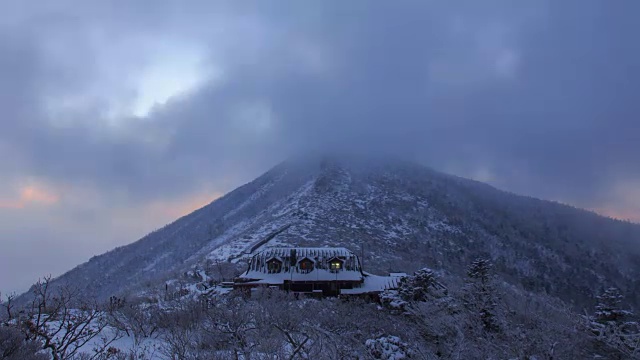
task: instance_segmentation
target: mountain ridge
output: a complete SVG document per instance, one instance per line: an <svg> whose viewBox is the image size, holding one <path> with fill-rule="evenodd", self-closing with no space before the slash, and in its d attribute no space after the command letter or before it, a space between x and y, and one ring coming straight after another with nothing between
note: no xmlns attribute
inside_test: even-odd
<svg viewBox="0 0 640 360"><path fill-rule="evenodd" d="M509 193L480 182L442 173L407 161L352 158L327 156L286 160L254 180L243 185L205 206L149 234L133 243L94 257L56 279L57 284L71 284L100 299L148 286L152 287L209 261L238 261L248 252L275 245L308 246L344 246L363 254L367 270L380 273L395 270L412 271L424 266L443 269L455 276L463 276L466 265L475 257L489 257L494 261L496 272L506 281L532 291L554 295L578 307L590 305L591 296L605 286L614 285L635 296L630 299L637 308L640 301L640 251L640 225L599 216L592 212L562 204Z"/></svg>

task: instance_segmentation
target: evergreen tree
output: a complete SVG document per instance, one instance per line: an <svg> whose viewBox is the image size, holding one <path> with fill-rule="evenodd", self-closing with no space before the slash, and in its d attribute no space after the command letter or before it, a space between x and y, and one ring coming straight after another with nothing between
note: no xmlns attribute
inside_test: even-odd
<svg viewBox="0 0 640 360"><path fill-rule="evenodd" d="M387 360L407 359L412 357L412 351L407 343L403 342L398 336L387 336L385 337L381 337L377 339L370 339L366 340L365 345L370 354L374 359Z"/></svg>
<svg viewBox="0 0 640 360"><path fill-rule="evenodd" d="M595 312L591 319L590 328L593 337L596 350L599 354L605 354L622 358L640 359L640 327L638 323L632 320L633 313L622 306L623 296L618 288L610 287L597 297L598 302L595 308Z"/></svg>
<svg viewBox="0 0 640 360"><path fill-rule="evenodd" d="M466 306L479 315L482 324L485 330L490 331L495 331L499 330L497 318L497 301L495 291L492 282L491 270L492 266L490 260L479 258L474 261L467 270L467 295L465 301Z"/></svg>
<svg viewBox="0 0 640 360"><path fill-rule="evenodd" d="M417 271L411 276L405 277L401 279L398 285L398 293L404 301L426 301L429 296L438 297L442 294L438 291L442 291L446 292L446 288L439 282L438 282L436 274L430 268L424 268Z"/></svg>
<svg viewBox="0 0 640 360"><path fill-rule="evenodd" d="M607 288L604 293L597 297L599 303L596 305L595 320L601 323L614 322L619 323L632 316L632 312L621 308L623 297L619 290L615 287Z"/></svg>
<svg viewBox="0 0 640 360"><path fill-rule="evenodd" d="M413 276L404 277L400 281L398 288L399 294L404 301L426 301L427 293L430 287L434 286L436 280L432 270L425 268L415 272Z"/></svg>
<svg viewBox="0 0 640 360"><path fill-rule="evenodd" d="M387 307L391 309L404 311L408 304L414 302L422 302L426 301L430 298L439 298L447 294L447 290L445 286L439 282L435 273L430 268L424 268L415 272L413 275L404 277L399 280L397 290L385 290L380 296L381 302Z"/></svg>
<svg viewBox="0 0 640 360"><path fill-rule="evenodd" d="M490 278L490 273L492 266L490 260L480 258L475 260L468 269L467 274L468 278L473 280L478 281L483 285L488 285Z"/></svg>

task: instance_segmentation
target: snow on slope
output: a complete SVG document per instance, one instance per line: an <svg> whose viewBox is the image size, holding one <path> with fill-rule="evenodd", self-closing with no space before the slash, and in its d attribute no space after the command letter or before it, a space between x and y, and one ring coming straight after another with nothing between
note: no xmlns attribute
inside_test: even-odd
<svg viewBox="0 0 640 360"><path fill-rule="evenodd" d="M164 280L173 279L208 260L239 261L248 254L269 246L340 246L363 254L364 268L371 272L412 271L425 266L444 269L453 274L464 274L465 268L474 257L485 256L493 259L498 273L508 281L531 290L548 292L578 304L586 299L585 294L607 283L637 294L636 303L640 302L640 246L640 226L608 219L580 210L557 204L505 193L480 183L442 174L415 164L388 160L334 158L293 159L277 166L262 176L204 207L146 236L137 242L96 257L59 278L58 283L71 283L102 299L134 289L158 287Z"/></svg>

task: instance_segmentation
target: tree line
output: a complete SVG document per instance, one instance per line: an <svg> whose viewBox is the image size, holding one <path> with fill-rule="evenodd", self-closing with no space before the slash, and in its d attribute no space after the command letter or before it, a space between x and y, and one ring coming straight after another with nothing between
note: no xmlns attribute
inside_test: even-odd
<svg viewBox="0 0 640 360"><path fill-rule="evenodd" d="M27 304L16 304L13 296L5 296L0 321L0 359L40 360L173 359L179 360L212 359L483 359L584 359L598 357L602 359L640 359L640 330L633 312L624 306L624 297L617 288L609 288L597 297L597 307L584 314L576 314L563 302L546 296L527 292L501 281L493 275L491 261L477 258L469 267L463 280L445 277L430 269L424 268L401 280L397 289L384 291L377 301L355 298L296 299L292 294L272 289L262 289L250 295L234 292L223 294L186 292L182 297L167 299L161 295L120 297L113 296L104 304L88 301L70 287L51 287L51 278L44 278L33 287L32 300Z"/></svg>

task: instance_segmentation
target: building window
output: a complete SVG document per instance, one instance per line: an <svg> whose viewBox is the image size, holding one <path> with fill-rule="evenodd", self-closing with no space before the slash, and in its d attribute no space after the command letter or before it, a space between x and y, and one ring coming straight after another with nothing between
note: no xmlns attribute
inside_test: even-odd
<svg viewBox="0 0 640 360"><path fill-rule="evenodd" d="M307 273L313 270L313 266L314 266L313 262L307 259L303 259L299 264L299 267L303 273Z"/></svg>
<svg viewBox="0 0 640 360"><path fill-rule="evenodd" d="M330 262L330 270L336 272L342 269L342 265L343 265L341 261L337 259L335 259Z"/></svg>
<svg viewBox="0 0 640 360"><path fill-rule="evenodd" d="M268 262L267 263L267 268L269 273L278 273L281 271L282 263L279 261L274 259Z"/></svg>

